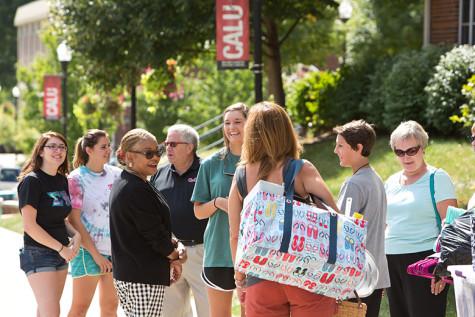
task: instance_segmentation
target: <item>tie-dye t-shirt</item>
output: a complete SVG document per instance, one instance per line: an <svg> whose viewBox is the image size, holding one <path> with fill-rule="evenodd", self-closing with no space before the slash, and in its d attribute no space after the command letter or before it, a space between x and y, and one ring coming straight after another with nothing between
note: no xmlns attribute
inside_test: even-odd
<svg viewBox="0 0 475 317"><path fill-rule="evenodd" d="M89 233L98 251L102 254L107 255L111 255L110 231L109 226L109 197L113 182L119 177L122 170L113 166L105 165L102 173L95 173L85 166L81 166L70 173L68 177L69 189L72 208L81 209L81 220L84 226Z"/></svg>

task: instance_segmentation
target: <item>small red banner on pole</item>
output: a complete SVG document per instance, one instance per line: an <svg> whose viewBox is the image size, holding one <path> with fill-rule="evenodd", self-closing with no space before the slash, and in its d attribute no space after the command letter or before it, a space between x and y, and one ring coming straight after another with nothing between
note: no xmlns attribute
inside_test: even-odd
<svg viewBox="0 0 475 317"><path fill-rule="evenodd" d="M249 54L249 5L248 0L216 0L216 37L217 61L219 69L231 69L248 68Z"/></svg>
<svg viewBox="0 0 475 317"><path fill-rule="evenodd" d="M43 115L46 120L59 120L61 117L61 76L55 75L45 75L44 80Z"/></svg>

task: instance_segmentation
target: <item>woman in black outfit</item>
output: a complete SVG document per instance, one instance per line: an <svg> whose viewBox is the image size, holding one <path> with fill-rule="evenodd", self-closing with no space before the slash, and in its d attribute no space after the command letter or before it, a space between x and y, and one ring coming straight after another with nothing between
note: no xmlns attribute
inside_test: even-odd
<svg viewBox="0 0 475 317"><path fill-rule="evenodd" d="M147 181L147 177L155 173L160 158L164 151L163 146L159 146L154 136L146 130L140 129L135 129L128 132L122 139L117 153L118 160L125 168L120 177L114 182L110 197L110 223L114 285L117 291L121 305L127 316L160 316L165 288L178 279L181 273L180 255L177 248L177 244L172 241L169 209L163 196Z"/></svg>
<svg viewBox="0 0 475 317"><path fill-rule="evenodd" d="M19 178L20 183L18 187L19 206L22 216L24 232L24 246L20 251L20 266L25 273L35 296L37 304L37 316L45 316L60 317L60 300L63 290L67 274L68 262L76 255L81 242L80 235L69 223L66 219L71 210L71 206L66 176L68 172L67 147L66 141L61 134L50 131L42 134L35 144L30 158L23 168Z"/></svg>

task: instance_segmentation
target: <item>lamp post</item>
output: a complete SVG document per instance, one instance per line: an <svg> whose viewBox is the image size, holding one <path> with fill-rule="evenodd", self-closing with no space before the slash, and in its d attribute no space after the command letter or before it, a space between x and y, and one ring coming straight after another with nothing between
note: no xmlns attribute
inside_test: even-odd
<svg viewBox="0 0 475 317"><path fill-rule="evenodd" d="M57 48L57 57L61 64L62 72L62 95L63 117L63 134L66 140L67 138L67 114L68 110L67 103L67 69L68 65L72 58L72 52L68 45L67 45L66 41L62 41Z"/></svg>
<svg viewBox="0 0 475 317"><path fill-rule="evenodd" d="M262 37L261 24L261 16L262 4L261 0L253 0L252 3L253 24L254 36L254 63L252 67L252 71L254 72L254 79L255 101L257 103L263 101L262 86L262 70L263 66L262 61L261 35Z"/></svg>
<svg viewBox="0 0 475 317"><path fill-rule="evenodd" d="M351 17L353 8L350 0L342 0L338 8L339 18L343 23L344 25ZM345 64L346 56L346 33L345 31L343 46L343 59L342 64L344 65Z"/></svg>
<svg viewBox="0 0 475 317"><path fill-rule="evenodd" d="M19 104L20 90L18 86L14 86L11 91L12 95L14 98L15 116L15 130L17 133L18 129L18 120Z"/></svg>

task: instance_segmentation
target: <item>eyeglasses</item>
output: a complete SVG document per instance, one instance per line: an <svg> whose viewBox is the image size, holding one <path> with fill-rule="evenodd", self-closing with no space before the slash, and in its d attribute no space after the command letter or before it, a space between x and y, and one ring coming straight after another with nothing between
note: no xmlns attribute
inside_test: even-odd
<svg viewBox="0 0 475 317"><path fill-rule="evenodd" d="M407 154L409 156L413 156L417 154L421 147L420 145L418 146L412 147L406 150L396 149L394 149L394 153L399 157L403 157Z"/></svg>
<svg viewBox="0 0 475 317"><path fill-rule="evenodd" d="M156 151L150 150L140 151L136 151L130 150L129 152L141 154L145 156L145 158L149 160L156 156L160 158L164 153L165 152L165 148L163 146L159 145L158 149Z"/></svg>
<svg viewBox="0 0 475 317"><path fill-rule="evenodd" d="M175 148L177 145L182 144L190 144L187 142L176 142L170 141L172 142L164 142L165 147L166 146L169 146L173 148Z"/></svg>
<svg viewBox="0 0 475 317"><path fill-rule="evenodd" d="M470 135L472 136L467 136L468 141L471 143L475 141L475 135Z"/></svg>
<svg viewBox="0 0 475 317"><path fill-rule="evenodd" d="M54 151L58 150L62 152L62 151L66 151L67 149L68 148L64 145L60 144L49 144L42 146L45 148L51 149L50 150Z"/></svg>

